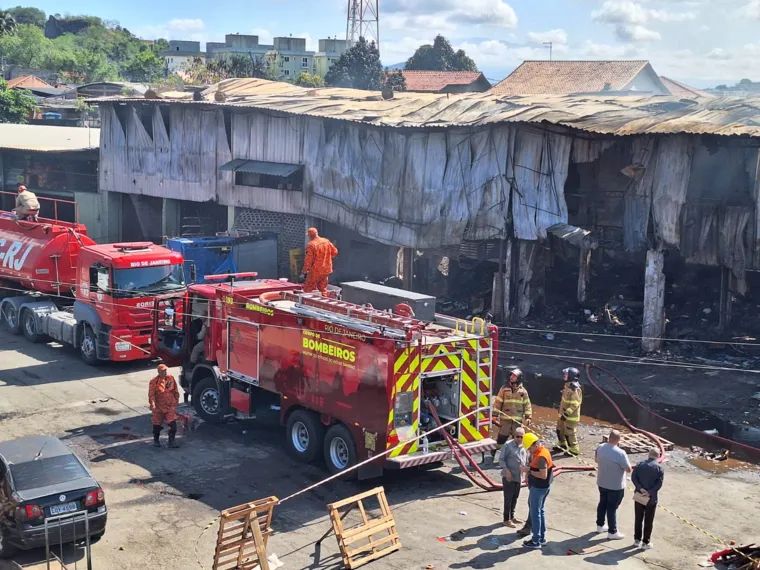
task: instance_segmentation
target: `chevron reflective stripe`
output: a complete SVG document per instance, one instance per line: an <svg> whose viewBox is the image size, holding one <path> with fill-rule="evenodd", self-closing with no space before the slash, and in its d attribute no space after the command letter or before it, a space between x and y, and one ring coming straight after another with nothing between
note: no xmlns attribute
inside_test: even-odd
<svg viewBox="0 0 760 570"><path fill-rule="evenodd" d="M420 384L420 347L411 347L404 349L397 349L394 364L394 383L391 397L388 424L388 436L387 447L391 447L397 444L399 435L394 424L395 399L398 393L410 391L414 392L412 415L412 429L416 437L419 428ZM406 444L398 445L388 456L395 457L416 451L419 446L418 440Z"/></svg>
<svg viewBox="0 0 760 570"><path fill-rule="evenodd" d="M433 352L429 353L423 358L421 366L421 373L428 374L460 370L462 358L461 352L461 348L451 344L440 344L426 347Z"/></svg>
<svg viewBox="0 0 760 570"><path fill-rule="evenodd" d="M464 418L460 423L459 442L464 443L481 440L489 437L490 423L490 408L491 404L489 396L492 382L491 373L491 359L488 354L480 353L480 362L478 362L478 349L488 351L490 347L490 339L472 339L467 341L467 347L464 353L461 377L461 398L460 415L466 415L478 407L488 409L475 415ZM479 401L475 401L479 392Z"/></svg>

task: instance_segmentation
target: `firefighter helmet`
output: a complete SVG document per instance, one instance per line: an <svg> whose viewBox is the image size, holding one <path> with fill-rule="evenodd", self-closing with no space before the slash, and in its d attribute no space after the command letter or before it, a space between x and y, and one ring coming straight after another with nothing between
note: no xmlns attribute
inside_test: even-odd
<svg viewBox="0 0 760 570"><path fill-rule="evenodd" d="M516 368L511 371L510 378L510 383L513 375L516 378L515 383L518 384L522 384L523 380L523 372L518 368Z"/></svg>
<svg viewBox="0 0 760 570"><path fill-rule="evenodd" d="M578 369L574 367L568 367L563 370L563 374L567 375L567 381L578 381L580 377L580 373Z"/></svg>

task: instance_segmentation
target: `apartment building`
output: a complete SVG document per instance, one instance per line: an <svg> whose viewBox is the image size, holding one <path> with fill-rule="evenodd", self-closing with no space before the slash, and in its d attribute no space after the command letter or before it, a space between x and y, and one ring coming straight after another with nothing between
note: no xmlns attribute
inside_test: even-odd
<svg viewBox="0 0 760 570"><path fill-rule="evenodd" d="M177 73L183 71L187 65L195 58L200 58L205 59L205 55L200 48L200 42L196 41L191 41L173 40L169 42L169 49L159 52L159 56L164 59L168 73Z"/></svg>
<svg viewBox="0 0 760 570"><path fill-rule="evenodd" d="M215 57L224 57L233 54L246 54L265 61L275 70L278 78L287 81L293 81L302 72L314 73L324 76L332 65L346 50L346 41L337 39L320 39L318 43L319 51L307 50L306 38L284 37L274 37L272 44L261 44L257 35L227 34L224 42L207 42L205 53L201 52L199 42L171 41L169 50L160 53L166 60L169 73L181 70L183 65L194 57L204 57L208 59Z"/></svg>
<svg viewBox="0 0 760 570"><path fill-rule="evenodd" d="M347 49L347 41L344 39L328 38L326 39L320 39L318 43L318 51L314 57L314 73L324 77L335 62Z"/></svg>

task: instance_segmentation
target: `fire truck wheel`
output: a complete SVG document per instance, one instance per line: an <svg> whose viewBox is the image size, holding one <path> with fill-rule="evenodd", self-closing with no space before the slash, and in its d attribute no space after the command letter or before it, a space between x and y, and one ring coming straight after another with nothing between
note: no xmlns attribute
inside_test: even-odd
<svg viewBox="0 0 760 570"><path fill-rule="evenodd" d="M35 343L42 341L42 336L38 331L38 325L33 312L27 309L22 312L21 320L24 337L30 342Z"/></svg>
<svg viewBox="0 0 760 570"><path fill-rule="evenodd" d="M336 424L329 428L325 437L324 446L324 457L328 470L332 475L340 472L355 465L357 461L356 448L353 438L347 427L342 424ZM355 471L351 473L355 476Z"/></svg>
<svg viewBox="0 0 760 570"><path fill-rule="evenodd" d="M20 334L21 330L19 316L15 306L10 303L6 303L2 309L2 322L4 322L7 329L11 334L16 335Z"/></svg>
<svg viewBox="0 0 760 570"><path fill-rule="evenodd" d="M222 413L220 396L218 387L215 379L211 376L205 376L198 381L193 389L192 400L195 409L199 416L205 421L211 423L222 423Z"/></svg>
<svg viewBox="0 0 760 570"><path fill-rule="evenodd" d="M324 436L324 429L317 415L305 410L295 410L288 418L286 426L286 444L288 449L292 456L301 461L306 462L314 461L318 457Z"/></svg>
<svg viewBox="0 0 760 570"><path fill-rule="evenodd" d="M83 325L80 347L80 354L83 361L89 365L94 365L98 362L97 353L97 337L91 326L87 324Z"/></svg>

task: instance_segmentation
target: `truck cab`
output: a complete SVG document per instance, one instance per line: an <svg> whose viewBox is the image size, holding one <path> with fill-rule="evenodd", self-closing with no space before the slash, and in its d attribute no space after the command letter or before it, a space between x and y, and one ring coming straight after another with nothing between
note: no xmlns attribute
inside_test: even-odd
<svg viewBox="0 0 760 570"><path fill-rule="evenodd" d="M84 361L109 360L129 361L145 358L154 354L151 338L153 331L153 311L157 309L170 317L180 309L186 286L182 255L150 242L136 242L85 246L80 250L77 266L77 285L75 293L74 316L78 324L78 344Z"/></svg>

